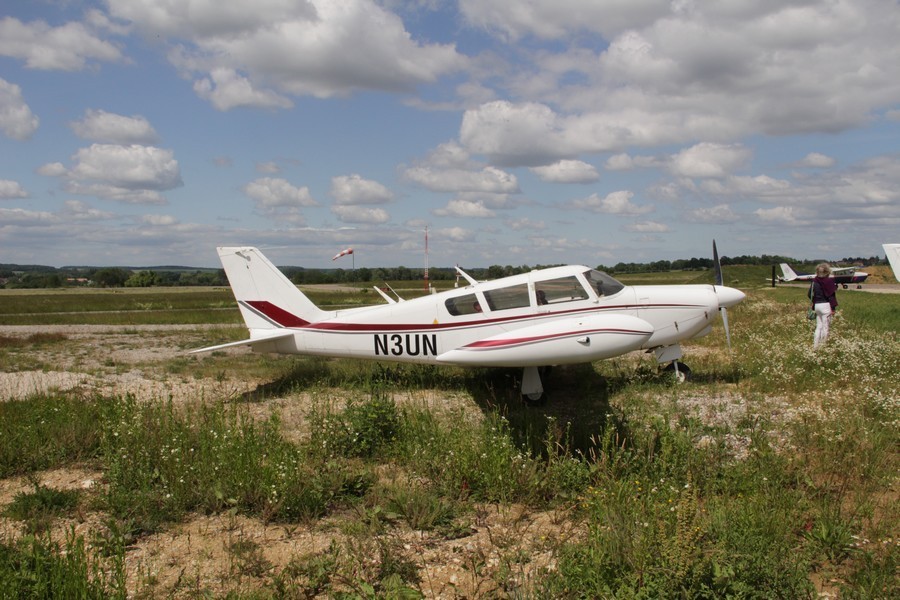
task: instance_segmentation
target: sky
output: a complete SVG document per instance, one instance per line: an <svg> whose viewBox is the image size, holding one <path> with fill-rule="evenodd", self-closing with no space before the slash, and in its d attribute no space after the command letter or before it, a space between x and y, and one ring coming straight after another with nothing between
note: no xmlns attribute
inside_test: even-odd
<svg viewBox="0 0 900 600"><path fill-rule="evenodd" d="M804 260L883 255L881 243L900 242L900 9L897 0L95 0L5 0L0 7L0 263L113 266L219 266L215 246L254 245L280 265L331 267L425 266L425 228L430 266L538 265L572 263L591 266L711 256L713 238L721 255L782 255ZM331 259L350 246L355 255Z"/></svg>

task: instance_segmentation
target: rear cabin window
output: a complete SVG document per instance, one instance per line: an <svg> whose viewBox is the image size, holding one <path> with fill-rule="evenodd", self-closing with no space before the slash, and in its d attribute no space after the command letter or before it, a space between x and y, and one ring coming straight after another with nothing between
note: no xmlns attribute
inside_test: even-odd
<svg viewBox="0 0 900 600"><path fill-rule="evenodd" d="M528 290L527 284L523 284L500 288L483 292L489 307L492 311L497 310L505 310L530 306Z"/></svg>
<svg viewBox="0 0 900 600"><path fill-rule="evenodd" d="M588 299L588 294L582 285L574 275L566 277L536 282L535 285L536 296L538 305L546 305Z"/></svg>
<svg viewBox="0 0 900 600"><path fill-rule="evenodd" d="M445 301L445 306L450 315L455 316L467 315L480 313L483 310L475 294L469 294L452 298Z"/></svg>

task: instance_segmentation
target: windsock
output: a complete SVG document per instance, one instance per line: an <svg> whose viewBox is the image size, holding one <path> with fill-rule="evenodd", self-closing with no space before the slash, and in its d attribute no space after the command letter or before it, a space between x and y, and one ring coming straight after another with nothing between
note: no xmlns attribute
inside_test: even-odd
<svg viewBox="0 0 900 600"><path fill-rule="evenodd" d="M335 260L343 256L353 254L354 251L352 247L344 250L335 255L331 260Z"/></svg>

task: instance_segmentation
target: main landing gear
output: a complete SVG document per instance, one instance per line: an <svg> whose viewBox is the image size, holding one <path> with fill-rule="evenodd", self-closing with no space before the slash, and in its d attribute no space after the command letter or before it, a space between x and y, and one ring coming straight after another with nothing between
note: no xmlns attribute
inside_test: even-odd
<svg viewBox="0 0 900 600"><path fill-rule="evenodd" d="M665 373L672 373L677 383L683 383L691 380L691 369L686 365L680 361L682 354L680 344L675 344L670 346L660 347L654 349L657 361L661 365L667 362L669 363L661 369Z"/></svg>

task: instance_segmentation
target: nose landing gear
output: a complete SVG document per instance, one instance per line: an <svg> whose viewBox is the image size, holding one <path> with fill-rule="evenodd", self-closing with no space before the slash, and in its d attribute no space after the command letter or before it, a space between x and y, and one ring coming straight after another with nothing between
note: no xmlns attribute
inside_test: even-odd
<svg viewBox="0 0 900 600"><path fill-rule="evenodd" d="M686 365L676 360L674 360L661 370L667 373L672 373L675 379L676 383L683 383L691 380L692 376L691 369Z"/></svg>

